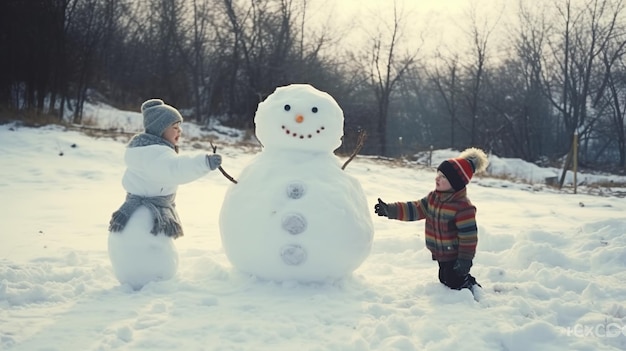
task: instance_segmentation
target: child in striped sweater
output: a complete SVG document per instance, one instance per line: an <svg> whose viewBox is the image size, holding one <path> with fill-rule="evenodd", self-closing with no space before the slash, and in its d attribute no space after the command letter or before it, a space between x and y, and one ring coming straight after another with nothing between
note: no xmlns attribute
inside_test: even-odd
<svg viewBox="0 0 626 351"><path fill-rule="evenodd" d="M480 286L469 272L475 255L478 238L477 234L478 230L475 217L476 209L467 196L466 187L475 172L483 171L487 168L488 160L484 151L476 148L468 148L461 153L458 158L449 159L442 162L437 169L436 189L420 200L405 202L386 203L379 198L375 208L375 214L393 219L405 221L414 221L425 219L425 240L427 248L431 251L433 260L437 261L439 265L439 279L441 283L452 289L460 290L467 287L475 294L475 286Z"/></svg>

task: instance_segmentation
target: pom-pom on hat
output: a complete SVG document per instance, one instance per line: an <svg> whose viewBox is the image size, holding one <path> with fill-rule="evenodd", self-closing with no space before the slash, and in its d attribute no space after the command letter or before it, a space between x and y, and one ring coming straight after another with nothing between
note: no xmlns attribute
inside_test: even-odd
<svg viewBox="0 0 626 351"><path fill-rule="evenodd" d="M454 190L458 191L464 188L469 182L475 173L483 171L486 169L489 163L487 156L481 149L475 148L468 148L461 153L458 158L454 158L443 161L439 166L437 170L442 172L448 180Z"/></svg>
<svg viewBox="0 0 626 351"><path fill-rule="evenodd" d="M183 118L177 109L164 103L161 99L150 99L141 104L141 111L143 115L143 124L146 133L161 137L163 133L168 127L177 122L182 122Z"/></svg>

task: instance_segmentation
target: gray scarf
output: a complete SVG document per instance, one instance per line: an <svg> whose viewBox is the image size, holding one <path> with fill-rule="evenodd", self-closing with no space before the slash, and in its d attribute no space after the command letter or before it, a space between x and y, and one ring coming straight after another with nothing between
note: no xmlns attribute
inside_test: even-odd
<svg viewBox="0 0 626 351"><path fill-rule="evenodd" d="M164 234L175 239L183 235L182 227L175 206L175 194L164 196L144 197L128 193L125 201L118 210L113 213L110 222L109 231L114 232L122 231L125 227L131 215L141 206L147 207L154 217L154 221L151 233L156 235L160 232L164 232ZM146 146L151 145L163 145L171 148L178 152L177 147L166 140L160 137L145 133L141 133L134 136L128 144L129 148Z"/></svg>
<svg viewBox="0 0 626 351"><path fill-rule="evenodd" d="M154 221L151 233L156 235L160 232L164 232L164 234L175 239L183 235L182 227L174 203L175 194L164 196L144 197L128 193L125 201L119 209L113 213L110 222L109 231L114 232L122 231L125 227L131 215L141 206L145 206L151 212L154 217Z"/></svg>
<svg viewBox="0 0 626 351"><path fill-rule="evenodd" d="M178 153L178 147L161 137L156 136L151 134L144 133L140 133L133 136L129 142L127 146L129 148L146 146L151 145L162 145L167 146L173 149Z"/></svg>

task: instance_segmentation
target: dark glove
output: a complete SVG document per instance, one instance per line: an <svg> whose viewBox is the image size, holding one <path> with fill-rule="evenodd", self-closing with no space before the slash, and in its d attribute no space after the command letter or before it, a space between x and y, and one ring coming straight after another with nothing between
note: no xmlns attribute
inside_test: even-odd
<svg viewBox="0 0 626 351"><path fill-rule="evenodd" d="M206 155L206 162L210 169L210 170L214 170L218 168L221 164L222 160L221 155L217 154L208 154L210 155Z"/></svg>
<svg viewBox="0 0 626 351"><path fill-rule="evenodd" d="M470 269L472 266L472 260L462 259L457 259L453 267L453 270L460 276L464 276L470 273Z"/></svg>
<svg viewBox="0 0 626 351"><path fill-rule="evenodd" d="M374 206L375 210L375 213L379 215L377 216L383 216L388 217L388 205L379 198L378 199L378 203Z"/></svg>

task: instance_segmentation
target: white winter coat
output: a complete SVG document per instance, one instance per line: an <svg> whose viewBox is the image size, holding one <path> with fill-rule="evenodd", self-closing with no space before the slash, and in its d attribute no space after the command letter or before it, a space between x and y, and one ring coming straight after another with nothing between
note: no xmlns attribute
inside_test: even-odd
<svg viewBox="0 0 626 351"><path fill-rule="evenodd" d="M210 169L206 161L206 155L189 156L179 155L170 147L163 145L149 145L139 147L127 148L125 155L126 170L122 180L123 186L127 192L141 196L163 196L175 193L179 184L187 183L197 179L208 173Z"/></svg>

